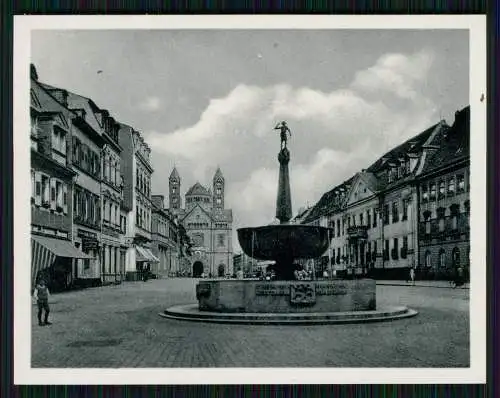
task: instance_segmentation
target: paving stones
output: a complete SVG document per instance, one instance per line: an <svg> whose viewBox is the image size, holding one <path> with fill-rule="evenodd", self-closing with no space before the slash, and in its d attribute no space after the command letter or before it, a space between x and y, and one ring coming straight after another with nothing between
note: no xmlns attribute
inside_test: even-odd
<svg viewBox="0 0 500 398"><path fill-rule="evenodd" d="M36 305L32 313L32 367L41 367L224 367L465 367L469 366L469 289L451 289L411 286L377 286L377 301L379 305L403 305L419 311L419 316L392 322L344 325L234 325L186 322L161 318L157 315L169 306L196 302L195 291L196 281L191 279L166 279L143 282L131 282L116 286L96 288L54 295L54 303L51 307L51 327L41 328L36 325Z"/></svg>

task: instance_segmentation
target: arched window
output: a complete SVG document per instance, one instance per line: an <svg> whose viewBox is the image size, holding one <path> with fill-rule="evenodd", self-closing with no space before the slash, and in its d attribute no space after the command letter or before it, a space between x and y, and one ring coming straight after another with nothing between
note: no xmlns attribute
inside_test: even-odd
<svg viewBox="0 0 500 398"><path fill-rule="evenodd" d="M429 268L432 266L431 259L431 253L428 249L425 254L425 265L428 269Z"/></svg>
<svg viewBox="0 0 500 398"><path fill-rule="evenodd" d="M445 251L444 249L440 249L439 254L439 267L441 268L445 268L446 266Z"/></svg>

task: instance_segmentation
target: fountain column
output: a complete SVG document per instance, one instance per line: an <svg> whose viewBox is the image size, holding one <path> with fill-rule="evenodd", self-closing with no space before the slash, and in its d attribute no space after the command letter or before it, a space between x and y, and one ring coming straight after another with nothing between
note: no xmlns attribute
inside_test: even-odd
<svg viewBox="0 0 500 398"><path fill-rule="evenodd" d="M285 147L278 153L278 158L280 165L276 209L276 218L280 220L280 224L284 224L288 223L292 216L292 210L290 188L290 184L288 164L290 160L290 151Z"/></svg>

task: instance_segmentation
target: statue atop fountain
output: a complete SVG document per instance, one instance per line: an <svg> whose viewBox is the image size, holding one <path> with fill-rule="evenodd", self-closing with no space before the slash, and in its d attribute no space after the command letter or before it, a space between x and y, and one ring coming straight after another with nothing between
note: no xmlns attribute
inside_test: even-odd
<svg viewBox="0 0 500 398"><path fill-rule="evenodd" d="M283 122L277 124L274 129L276 130L280 130L280 137L281 141L280 146L280 150L282 150L286 148L288 139L287 134L287 132L291 139L291 132L287 125L286 121L281 121Z"/></svg>

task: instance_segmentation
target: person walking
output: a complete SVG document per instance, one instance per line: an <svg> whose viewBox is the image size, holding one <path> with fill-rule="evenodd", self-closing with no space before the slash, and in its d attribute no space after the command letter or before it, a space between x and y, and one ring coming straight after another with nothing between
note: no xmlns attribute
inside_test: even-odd
<svg viewBox="0 0 500 398"><path fill-rule="evenodd" d="M37 302L38 310L38 318L39 326L50 325L52 324L48 320L50 309L48 301L50 294L49 290L45 283L45 282L42 278L36 286L34 293L34 297ZM42 322L42 312L45 311L44 318L44 322Z"/></svg>
<svg viewBox="0 0 500 398"><path fill-rule="evenodd" d="M413 286L415 285L415 270L412 266L410 269L410 280Z"/></svg>

